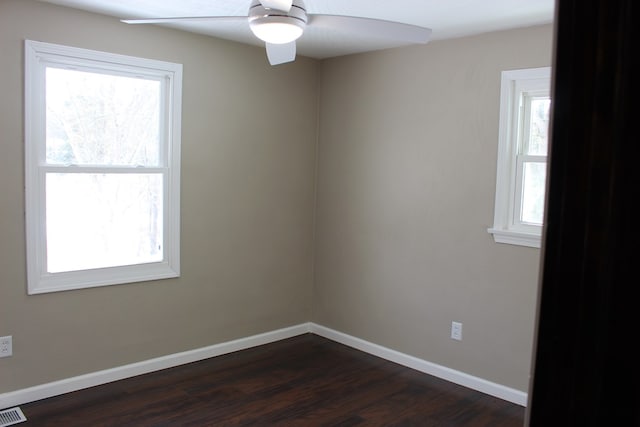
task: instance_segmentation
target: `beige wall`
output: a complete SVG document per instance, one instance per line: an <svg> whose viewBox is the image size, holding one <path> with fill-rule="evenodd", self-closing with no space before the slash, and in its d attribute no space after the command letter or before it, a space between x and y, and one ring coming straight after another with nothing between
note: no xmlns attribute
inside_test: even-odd
<svg viewBox="0 0 640 427"><path fill-rule="evenodd" d="M0 393L256 334L309 321L310 309L318 69L316 61L301 58L277 69L269 66L263 49L151 26L127 26L116 19L27 0L0 0L0 201L0 335L13 335L14 357L0 359ZM24 38L174 62L184 64L182 159L182 276L177 279L31 296L26 296L23 175L23 42Z"/></svg>
<svg viewBox="0 0 640 427"><path fill-rule="evenodd" d="M430 43L428 45L333 59L322 63L321 80L314 303L313 322L460 371L526 392L528 386L536 307L539 250L495 243L486 230L493 222L498 129L500 74L502 70L551 65L552 51L552 25ZM463 341L454 341L449 338L451 321L463 322Z"/></svg>
<svg viewBox="0 0 640 427"><path fill-rule="evenodd" d="M281 67L269 67L262 49L152 26L126 26L115 19L26 0L0 0L0 146L0 335L13 335L15 356L0 360L0 393L195 348L310 321L522 391L527 391L534 320L539 250L496 244L486 231L493 219L500 70L550 65L552 26L496 33L318 62L303 58ZM32 296L26 296L23 175L23 42L24 38L182 63L184 67L182 163L182 278ZM451 320L464 322L463 342L448 339Z"/></svg>

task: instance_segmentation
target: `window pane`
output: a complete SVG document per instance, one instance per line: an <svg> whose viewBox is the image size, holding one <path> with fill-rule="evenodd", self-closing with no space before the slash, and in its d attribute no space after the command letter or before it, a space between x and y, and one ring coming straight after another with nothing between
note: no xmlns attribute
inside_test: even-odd
<svg viewBox="0 0 640 427"><path fill-rule="evenodd" d="M163 260L163 190L162 174L124 174L48 173L46 177L47 243L47 271L51 273L156 262Z"/></svg>
<svg viewBox="0 0 640 427"><path fill-rule="evenodd" d="M524 223L539 225L543 224L546 171L546 163L538 162L525 162L523 166L523 190L521 216L520 220Z"/></svg>
<svg viewBox="0 0 640 427"><path fill-rule="evenodd" d="M528 148L526 154L533 155L547 155L548 143L549 111L550 103L550 99L538 99L540 98L531 100L531 112L529 132Z"/></svg>
<svg viewBox="0 0 640 427"><path fill-rule="evenodd" d="M51 164L159 166L160 158L159 148L160 104L161 85L159 81L137 78L47 67L46 72L46 161Z"/></svg>

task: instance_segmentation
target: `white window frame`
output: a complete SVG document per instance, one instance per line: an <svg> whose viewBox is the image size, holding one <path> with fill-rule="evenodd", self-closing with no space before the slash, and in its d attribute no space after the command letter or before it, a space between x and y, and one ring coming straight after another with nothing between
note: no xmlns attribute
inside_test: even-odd
<svg viewBox="0 0 640 427"><path fill-rule="evenodd" d="M546 162L546 156L518 156L519 148L528 120L524 110L528 104L523 101L524 97L546 96L550 98L551 67L534 68L503 71L501 77L500 118L494 220L494 225L487 231L493 235L495 243L503 243L540 248L541 242L542 226L523 223L519 221L519 208L521 203L522 180L521 173L523 161L531 161Z"/></svg>
<svg viewBox="0 0 640 427"><path fill-rule="evenodd" d="M25 192L28 294L34 294L179 277L180 273L180 154L181 134L182 64L172 63L29 40L25 40ZM82 169L83 165L46 165L46 133L45 74L47 65L72 69L92 69L115 75L126 75L160 80L162 89L160 139L162 146L161 162L158 167L132 166L131 171L161 173L163 177L163 259L157 262L55 273L47 273L46 211L45 176L47 171L57 170L62 171L66 168ZM102 171L99 167L86 166L88 172ZM127 173L118 166L118 172Z"/></svg>

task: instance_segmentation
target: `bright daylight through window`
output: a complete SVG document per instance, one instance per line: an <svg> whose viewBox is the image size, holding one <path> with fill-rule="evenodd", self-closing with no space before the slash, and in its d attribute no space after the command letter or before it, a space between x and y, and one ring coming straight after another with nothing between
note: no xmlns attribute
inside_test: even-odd
<svg viewBox="0 0 640 427"><path fill-rule="evenodd" d="M175 277L179 276L179 184L181 85L182 66L176 64L30 41L25 42L26 123L26 180L28 279L29 294Z"/></svg>
<svg viewBox="0 0 640 427"><path fill-rule="evenodd" d="M502 72L498 156L494 226L488 230L493 235L496 242L535 247L540 247L541 234L544 216L545 193L548 146L549 115L551 103L550 90L550 67L506 71Z"/></svg>

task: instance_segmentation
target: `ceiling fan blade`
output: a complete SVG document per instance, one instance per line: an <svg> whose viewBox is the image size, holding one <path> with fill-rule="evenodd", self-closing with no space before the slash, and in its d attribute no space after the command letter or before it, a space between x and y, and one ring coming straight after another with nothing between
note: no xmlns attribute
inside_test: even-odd
<svg viewBox="0 0 640 427"><path fill-rule="evenodd" d="M146 24L159 23L182 22L189 21L193 22L198 21L217 21L240 22L246 22L248 16L198 16L196 17L173 17L159 18L137 19L122 19L121 22L129 24Z"/></svg>
<svg viewBox="0 0 640 427"><path fill-rule="evenodd" d="M265 8L274 9L282 11L287 12L291 9L293 1L291 0L260 0L260 2Z"/></svg>
<svg viewBox="0 0 640 427"><path fill-rule="evenodd" d="M404 41L412 43L427 43L432 33L431 29L413 25L390 21L368 18L348 16L313 14L309 14L307 25L341 31L347 31L373 37Z"/></svg>
<svg viewBox="0 0 640 427"><path fill-rule="evenodd" d="M296 56L296 42L294 41L289 43L283 44L278 44L266 43L266 48L267 56L271 65L276 65L280 64L294 61Z"/></svg>

